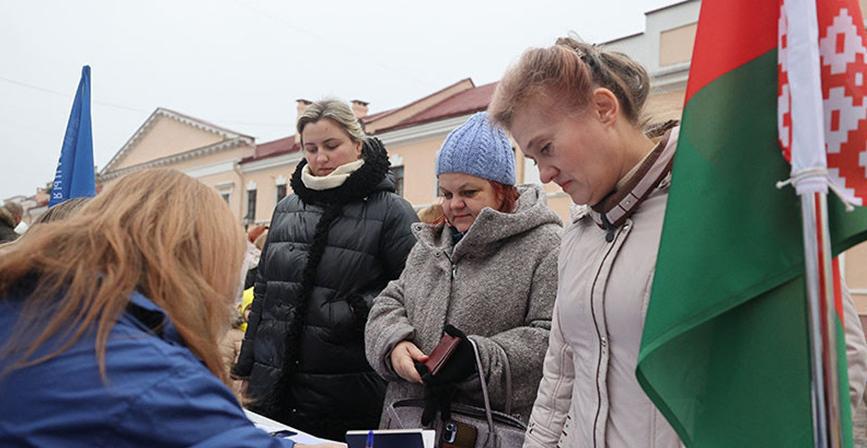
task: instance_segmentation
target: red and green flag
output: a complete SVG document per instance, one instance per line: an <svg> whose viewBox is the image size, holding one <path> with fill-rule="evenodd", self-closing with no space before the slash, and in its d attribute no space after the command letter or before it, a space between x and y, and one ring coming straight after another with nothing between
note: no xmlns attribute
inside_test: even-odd
<svg viewBox="0 0 867 448"><path fill-rule="evenodd" d="M795 174L818 170L828 185L851 204L864 205L867 198L867 77L864 21L857 0L811 0L812 20L797 9L810 1L805 0L724 0L703 0L650 304L647 312L637 372L639 382L688 447L805 447L813 445L809 345L800 200L792 188L778 188L776 183ZM832 197L828 201L832 253L836 255L867 237L867 210L860 208L848 213L845 204ZM838 378L841 386L845 446L852 446L845 350L840 350ZM837 342L842 347L842 314L838 309ZM813 80L815 89L804 90L802 79Z"/></svg>

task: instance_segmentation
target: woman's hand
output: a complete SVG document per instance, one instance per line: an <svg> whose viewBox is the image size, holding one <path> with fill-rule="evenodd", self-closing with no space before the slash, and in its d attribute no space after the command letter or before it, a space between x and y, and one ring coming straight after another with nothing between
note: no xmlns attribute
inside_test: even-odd
<svg viewBox="0 0 867 448"><path fill-rule="evenodd" d="M408 382L422 384L421 378L415 367L415 362L424 362L429 358L415 344L409 341L402 341L395 346L391 352L390 357L392 367L399 376Z"/></svg>

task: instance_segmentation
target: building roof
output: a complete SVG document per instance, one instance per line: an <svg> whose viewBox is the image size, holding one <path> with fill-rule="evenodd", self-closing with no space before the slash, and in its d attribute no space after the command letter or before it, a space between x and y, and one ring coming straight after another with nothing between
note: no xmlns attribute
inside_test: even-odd
<svg viewBox="0 0 867 448"><path fill-rule="evenodd" d="M460 84L469 82L472 87L458 92L386 128L376 130L376 134L441 120L468 114L486 109L495 90L497 82L476 87L470 78L465 78L444 88L402 106L368 115L360 119L363 123L368 124L380 119L393 115L418 104ZM253 156L243 159L240 163L246 163L290 153L300 151L300 145L293 135L257 145Z"/></svg>
<svg viewBox="0 0 867 448"><path fill-rule="evenodd" d="M366 115L366 116L359 118L363 124L367 124L372 122L378 119L386 116L397 110L399 108L393 108L389 109L375 113Z"/></svg>
<svg viewBox="0 0 867 448"><path fill-rule="evenodd" d="M403 106L369 115L363 118L362 121L367 124L379 119L384 118L405 109L407 109L450 89L462 83L469 81L470 84L474 86L470 77L460 80L434 92L411 102Z"/></svg>
<svg viewBox="0 0 867 448"><path fill-rule="evenodd" d="M158 107L145 121L105 166L99 174L105 174L111 171L114 167L122 158L150 128L159 117L166 117L195 128L216 134L227 140L236 139L241 139L248 140L252 143L254 141L253 137L224 128L200 119L183 114L166 108Z"/></svg>
<svg viewBox="0 0 867 448"><path fill-rule="evenodd" d="M295 135L290 136L267 142L257 145L252 156L242 159L240 163L245 163L268 158L299 151L301 148L300 144L295 139Z"/></svg>
<svg viewBox="0 0 867 448"><path fill-rule="evenodd" d="M412 116L390 127L378 130L377 133L381 133L445 119L485 110L489 104L498 83L498 81L459 92Z"/></svg>
<svg viewBox="0 0 867 448"><path fill-rule="evenodd" d="M675 7L685 3L689 3L698 0L683 0L677 2L662 6L645 12L644 14L647 15L653 14L657 12Z"/></svg>
<svg viewBox="0 0 867 448"><path fill-rule="evenodd" d="M611 44L632 38L640 36L646 33L642 32L637 32L635 33L619 37L603 42L602 42L598 45L607 45Z"/></svg>

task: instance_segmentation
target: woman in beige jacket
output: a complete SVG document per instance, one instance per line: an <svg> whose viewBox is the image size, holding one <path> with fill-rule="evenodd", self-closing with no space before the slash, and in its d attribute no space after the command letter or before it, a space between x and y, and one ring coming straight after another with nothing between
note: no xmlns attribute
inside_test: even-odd
<svg viewBox="0 0 867 448"><path fill-rule="evenodd" d="M509 129L526 156L537 162L542 182L555 182L578 204L592 204L575 208L571 225L564 232L559 260L559 283L543 377L530 419L524 447L679 447L681 443L673 429L644 393L636 379L635 372L668 193L671 161L676 147L676 128L655 142L642 132L640 116L649 88L647 71L624 55L606 52L566 37L550 48L529 50L502 79L489 109L495 120ZM867 344L850 298L846 315L850 392L856 402L867 379Z"/></svg>

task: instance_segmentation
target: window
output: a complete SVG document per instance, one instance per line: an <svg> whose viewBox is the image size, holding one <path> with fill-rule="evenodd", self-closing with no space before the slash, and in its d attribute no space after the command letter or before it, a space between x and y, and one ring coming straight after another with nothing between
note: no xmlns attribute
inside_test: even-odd
<svg viewBox="0 0 867 448"><path fill-rule="evenodd" d="M256 205L257 195L257 190L253 189L247 191L247 213L244 219L249 223L254 222L255 218Z"/></svg>
<svg viewBox="0 0 867 448"><path fill-rule="evenodd" d="M687 25L664 31L660 33L659 44L660 51L659 60L659 65L663 67L681 63L685 63L690 61L693 50L697 27L697 23Z"/></svg>
<svg viewBox="0 0 867 448"><path fill-rule="evenodd" d="M284 184L280 185L277 185L276 188L277 193L276 194L276 199L278 203L284 198L286 197L287 193L287 186Z"/></svg>
<svg viewBox="0 0 867 448"><path fill-rule="evenodd" d="M392 167L391 170L393 177L395 188L396 193L400 196L404 195L404 166L398 166L396 167Z"/></svg>

